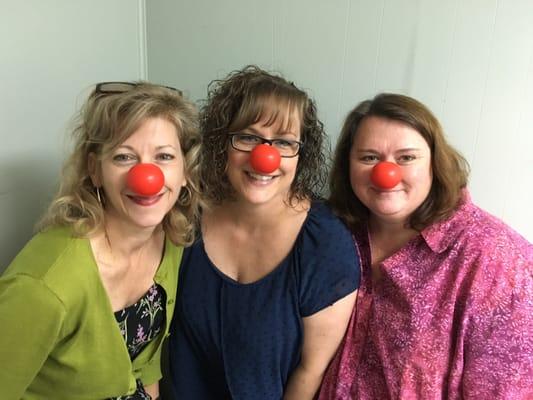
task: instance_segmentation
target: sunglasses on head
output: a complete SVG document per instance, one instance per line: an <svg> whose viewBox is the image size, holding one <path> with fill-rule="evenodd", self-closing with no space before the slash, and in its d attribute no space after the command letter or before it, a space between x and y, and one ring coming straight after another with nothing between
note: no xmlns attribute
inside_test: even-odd
<svg viewBox="0 0 533 400"><path fill-rule="evenodd" d="M101 82L96 85L95 90L95 94L117 94L127 92L131 90L140 85L139 83L131 82ZM182 97L182 91L178 89L169 86L159 85L155 85L157 86L172 90L176 92Z"/></svg>

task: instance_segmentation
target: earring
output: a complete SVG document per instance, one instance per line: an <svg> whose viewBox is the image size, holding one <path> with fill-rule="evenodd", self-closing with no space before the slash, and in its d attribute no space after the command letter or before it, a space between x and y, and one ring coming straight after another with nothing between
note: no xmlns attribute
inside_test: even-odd
<svg viewBox="0 0 533 400"><path fill-rule="evenodd" d="M178 199L178 204L182 206L187 206L189 205L192 198L192 194L191 189L187 186L183 186L182 190L180 192Z"/></svg>
<svg viewBox="0 0 533 400"><path fill-rule="evenodd" d="M100 191L100 188L98 187L96 187L96 196L98 201L101 206L103 205L102 202Z"/></svg>

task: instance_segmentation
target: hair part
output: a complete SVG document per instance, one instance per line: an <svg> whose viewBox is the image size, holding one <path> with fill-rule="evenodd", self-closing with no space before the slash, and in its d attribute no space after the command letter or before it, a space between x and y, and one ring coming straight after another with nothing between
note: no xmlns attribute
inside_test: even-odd
<svg viewBox="0 0 533 400"><path fill-rule="evenodd" d="M228 155L228 135L246 128L260 121L264 121L269 126L281 120L283 129L292 130L291 122L296 115L300 121L300 139L304 144L300 152L295 177L291 185L289 202L319 197L327 178L325 144L327 140L322 123L318 118L315 103L305 92L283 78L265 71L256 66L250 65L240 70L231 72L225 79L212 81L208 88L208 95L200 114L200 124L202 135L202 187L204 196L208 202L216 204L234 197L234 191L226 174Z"/></svg>
<svg viewBox="0 0 533 400"><path fill-rule="evenodd" d="M176 127L184 160L186 186L182 189L174 206L163 219L162 226L168 238L176 245L190 244L194 238L200 203L199 179L200 141L197 110L193 104L181 96L177 91L139 80L131 90L122 93L102 94L92 92L74 119L74 127L71 134L74 146L72 153L63 166L59 190L45 214L37 225L37 229L41 231L54 226L70 226L75 236L87 237L102 229L105 221L104 205L98 201L97 191L92 182L89 169L89 158L94 156L98 164L109 155L128 138L149 118L164 118Z"/></svg>
<svg viewBox="0 0 533 400"><path fill-rule="evenodd" d="M453 213L461 199L461 191L467 184L469 172L469 166L465 158L447 142L443 129L437 119L425 105L410 97L398 94L382 93L370 100L366 100L358 104L347 116L337 143L330 178L330 194L329 203L337 214L353 229L360 223L368 218L369 210L355 195L350 182L350 152L361 121L368 117L373 116L400 122L414 129L424 138L430 149L433 179L429 194L420 206L412 213L407 222L408 227L419 231L433 223L447 218Z"/></svg>

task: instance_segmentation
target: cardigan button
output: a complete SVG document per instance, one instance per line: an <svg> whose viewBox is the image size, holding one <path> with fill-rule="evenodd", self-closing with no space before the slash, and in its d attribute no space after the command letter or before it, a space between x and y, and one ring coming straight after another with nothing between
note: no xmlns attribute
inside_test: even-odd
<svg viewBox="0 0 533 400"><path fill-rule="evenodd" d="M174 299L169 299L167 302L168 305L170 305L174 303Z"/></svg>

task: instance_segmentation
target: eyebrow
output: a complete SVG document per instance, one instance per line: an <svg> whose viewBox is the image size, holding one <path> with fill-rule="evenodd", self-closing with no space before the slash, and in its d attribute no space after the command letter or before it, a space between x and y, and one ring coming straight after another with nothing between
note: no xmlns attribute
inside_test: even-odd
<svg viewBox="0 0 533 400"><path fill-rule="evenodd" d="M171 144L168 144L164 145L156 146L156 148L154 149L158 150L165 149L163 148L169 147L175 150L177 149L172 145ZM117 149L121 148L125 148L130 150L134 152L135 152L135 150L132 146L126 145L121 145L117 147Z"/></svg>
<svg viewBox="0 0 533 400"><path fill-rule="evenodd" d="M403 148L396 151L395 152L395 153L414 152L419 152L422 150L419 148L409 147L407 148ZM380 152L374 149L358 149L357 152L362 153L378 153Z"/></svg>
<svg viewBox="0 0 533 400"><path fill-rule="evenodd" d="M295 140L298 140L298 135L295 133L291 131L280 131L275 133L275 136L279 136L290 135L295 137ZM246 127L248 128L244 128L242 133L250 133L245 131L251 131L252 133L253 134L258 136L263 137L260 132L256 129L252 127Z"/></svg>

